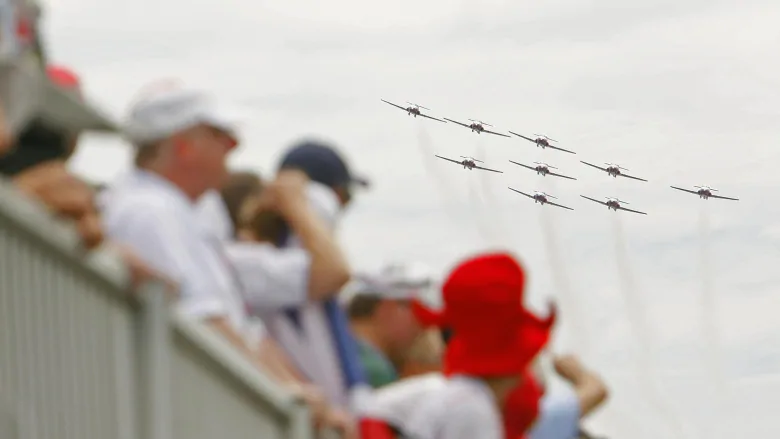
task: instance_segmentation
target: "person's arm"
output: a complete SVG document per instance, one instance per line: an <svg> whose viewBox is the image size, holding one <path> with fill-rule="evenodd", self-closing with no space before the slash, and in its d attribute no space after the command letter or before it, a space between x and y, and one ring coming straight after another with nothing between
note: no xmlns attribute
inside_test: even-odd
<svg viewBox="0 0 780 439"><path fill-rule="evenodd" d="M593 372L586 369L575 356L568 355L554 359L554 366L557 373L572 385L578 397L580 409L580 418L584 417L603 404L608 399L608 392L606 384L598 375Z"/></svg>
<svg viewBox="0 0 780 439"><path fill-rule="evenodd" d="M70 173L67 168L65 163L61 161L50 161L30 167L15 175L12 179L14 186L24 194L41 202L55 215L73 220L77 230L87 248L94 248L103 241L103 232L95 203L95 195L94 190L81 180Z"/></svg>
<svg viewBox="0 0 780 439"><path fill-rule="evenodd" d="M340 290L350 280L350 270L345 257L334 237L324 221L314 212L306 195L305 187L309 180L301 171L285 170L280 172L276 179L267 190L275 191L277 206L281 214L299 239L303 248L307 250L311 258L308 279L308 294L311 299L318 300L327 298Z"/></svg>
<svg viewBox="0 0 780 439"><path fill-rule="evenodd" d="M297 248L278 248L268 244L249 242L233 242L225 246L226 254L233 266L244 287L245 299L252 310L265 312L289 307L302 305L308 301L309 276L311 264L311 257L305 249Z"/></svg>

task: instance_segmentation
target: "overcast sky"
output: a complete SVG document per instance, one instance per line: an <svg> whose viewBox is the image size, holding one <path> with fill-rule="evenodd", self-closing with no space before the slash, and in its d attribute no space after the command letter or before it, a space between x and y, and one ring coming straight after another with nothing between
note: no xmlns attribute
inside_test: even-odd
<svg viewBox="0 0 780 439"><path fill-rule="evenodd" d="M780 406L780 273L780 199L777 149L780 88L780 3L770 0L669 0L427 1L368 2L355 0L309 1L49 0L46 25L53 60L71 65L83 74L89 96L117 117L140 86L153 79L173 76L209 88L242 109L247 117L242 148L231 163L270 175L283 148L306 135L332 140L346 152L353 167L373 179L373 190L360 195L341 227L341 236L357 268L372 268L388 260L418 259L442 273L460 257L489 248L509 248L520 255L530 271L530 301L539 306L549 294L558 296L564 311L558 347L580 352L607 377L614 390L610 407L594 419L594 428L619 438L673 438L778 437L780 428L774 408ZM545 133L578 155L540 149L523 139L478 135L456 125L414 118L380 101L380 97L403 105L408 100L429 107L432 115L460 120L482 119L502 132ZM129 148L115 139L92 137L84 142L72 166L90 178L109 181L129 167ZM705 391L718 374L704 348L718 343L732 403L717 408L718 394ZM741 201L704 200L670 189L669 185L707 184ZM473 155L504 174L470 172L432 156ZM659 382L669 416L653 404L651 392L636 383L650 381L634 362L651 358L650 374ZM506 188L545 190L576 211L540 206ZM618 197L649 216L610 212L578 195ZM539 177L509 161L546 161L577 181ZM649 183L612 178L579 162L617 162ZM716 296L717 312L702 304L706 291ZM701 329L709 317L719 329L717 337ZM687 436L676 435L673 418L683 421Z"/></svg>

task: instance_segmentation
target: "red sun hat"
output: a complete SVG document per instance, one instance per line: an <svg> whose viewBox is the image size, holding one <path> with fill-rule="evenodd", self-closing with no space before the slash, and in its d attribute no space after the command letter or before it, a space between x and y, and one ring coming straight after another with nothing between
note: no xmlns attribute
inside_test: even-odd
<svg viewBox="0 0 780 439"><path fill-rule="evenodd" d="M483 377L493 377L510 376L524 373L530 363L547 343L555 320L555 308L552 307L547 319L540 319L524 308L523 299L526 276L522 267L512 256L506 253L492 253L474 257L461 263L451 272L442 289L444 308L440 311L433 310L414 300L411 307L422 326L433 326L452 329L453 335L444 354L444 374L462 374Z"/></svg>
<svg viewBox="0 0 780 439"><path fill-rule="evenodd" d="M504 406L502 415L505 433L505 439L525 439L525 434L533 425L539 414L539 402L543 394L543 390L529 369L522 376L523 378L519 385L514 388L508 396Z"/></svg>

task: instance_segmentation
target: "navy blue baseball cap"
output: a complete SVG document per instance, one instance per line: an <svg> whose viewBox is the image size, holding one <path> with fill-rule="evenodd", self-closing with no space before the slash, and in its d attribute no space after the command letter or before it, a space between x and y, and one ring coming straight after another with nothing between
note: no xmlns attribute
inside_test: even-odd
<svg viewBox="0 0 780 439"><path fill-rule="evenodd" d="M282 158L279 169L298 169L306 173L311 180L332 187L344 186L350 188L356 185L363 187L369 187L369 182L366 178L357 177L351 173L344 159L331 145L318 141L306 140L291 147Z"/></svg>

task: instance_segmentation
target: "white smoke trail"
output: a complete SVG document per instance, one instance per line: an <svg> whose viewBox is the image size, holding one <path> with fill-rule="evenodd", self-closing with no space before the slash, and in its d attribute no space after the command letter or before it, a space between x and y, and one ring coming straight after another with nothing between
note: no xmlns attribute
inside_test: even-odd
<svg viewBox="0 0 780 439"><path fill-rule="evenodd" d="M484 203L485 209L482 218L486 220L491 219L492 224L488 224L488 228L495 233L493 244L497 246L509 247L506 243L513 243L512 232L504 221L503 210L494 193L491 186L491 178L493 173L486 171L480 171L479 177L482 195L484 199ZM479 140L477 148L477 155L479 159L484 161L487 168L493 165L488 165L489 161L485 149L481 140Z"/></svg>
<svg viewBox="0 0 780 439"><path fill-rule="evenodd" d="M714 407L714 417L719 416L726 408L726 404L730 399L726 374L724 370L725 362L721 349L718 324L718 310L716 296L713 285L713 276L710 258L710 223L706 203L701 203L698 226L699 234L699 248L702 282L701 301L702 335L705 342L704 370L709 372L710 381L715 397L712 403ZM717 434L714 430L708 437L722 436L723 429L718 429Z"/></svg>
<svg viewBox="0 0 780 439"><path fill-rule="evenodd" d="M556 296L561 312L561 317L565 319L567 328L566 337L569 347L566 351L575 353L581 358L585 364L589 364L595 354L591 351L592 332L583 302L577 292L572 289L569 275L564 261L561 255L558 234L557 218L552 209L557 208L540 206L540 217L543 238L556 292ZM608 403L598 415L599 423L615 437L628 437L638 429L629 425L634 423L635 417L618 405ZM554 177L543 177L543 190L557 196L557 185Z"/></svg>
<svg viewBox="0 0 780 439"><path fill-rule="evenodd" d="M547 206L539 206L542 233L557 299L561 310L561 316L566 319L568 329L566 337L569 341L571 351L576 353L582 358L586 360L590 357L590 333L586 317L582 312L584 308L577 295L572 290L565 264L559 252L559 248L557 230L556 215L550 211L558 208ZM556 185L552 179L548 183L551 188L553 193ZM541 177L550 179L555 177Z"/></svg>
<svg viewBox="0 0 780 439"><path fill-rule="evenodd" d="M462 216L458 208L459 198L455 182L451 180L446 172L442 172L442 168L435 165L435 160L441 160L436 158L431 139L425 128L421 126L418 131L418 143L419 149L422 155L422 161L426 171L433 181L435 186L441 197L445 210L452 219ZM469 185L469 202L471 209L469 209L469 215L476 225L478 231L482 239L489 242L493 241L489 225L486 228L481 219L478 196L474 191L472 185Z"/></svg>
<svg viewBox="0 0 780 439"><path fill-rule="evenodd" d="M617 211L612 217L613 221L615 252L620 283L620 289L627 310L628 318L638 339L637 356L635 363L637 377L640 387L654 409L658 411L675 433L676 438L691 437L685 432L689 431L689 427L681 421L665 403L669 398L660 391L657 385L655 374L653 373L655 345L642 303L638 299L639 292L628 261L627 245L620 216Z"/></svg>

